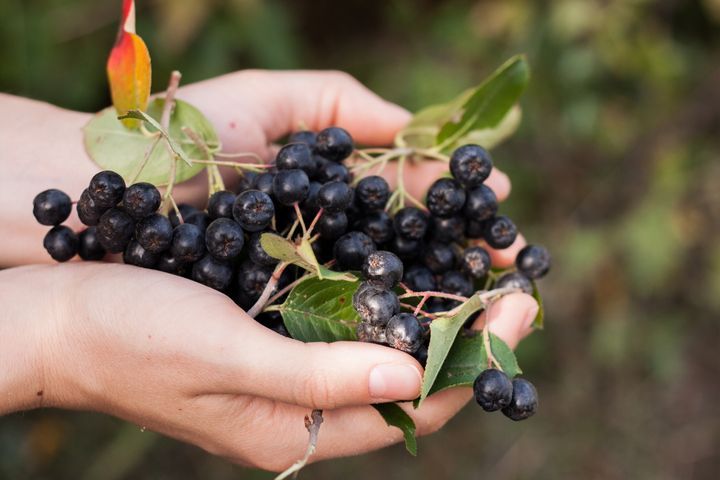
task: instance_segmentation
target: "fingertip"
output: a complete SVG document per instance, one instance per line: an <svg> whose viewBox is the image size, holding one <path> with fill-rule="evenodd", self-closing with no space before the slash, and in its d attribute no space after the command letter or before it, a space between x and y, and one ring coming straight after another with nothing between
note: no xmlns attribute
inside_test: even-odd
<svg viewBox="0 0 720 480"><path fill-rule="evenodd" d="M540 307L532 296L524 293L512 293L491 304L488 308L478 319L473 326L474 330L483 328L489 315L488 328L493 333L514 349L520 341L532 332L532 324Z"/></svg>
<svg viewBox="0 0 720 480"><path fill-rule="evenodd" d="M512 266L515 262L516 257L520 250L526 246L527 242L522 234L518 233L516 238L512 245L504 249L495 249L488 247L486 243L485 245L491 257L492 266L499 268L506 268Z"/></svg>
<svg viewBox="0 0 720 480"><path fill-rule="evenodd" d="M511 190L511 182L509 176L497 168L493 168L490 175L485 182L494 192L499 201L501 202L505 200L509 197Z"/></svg>

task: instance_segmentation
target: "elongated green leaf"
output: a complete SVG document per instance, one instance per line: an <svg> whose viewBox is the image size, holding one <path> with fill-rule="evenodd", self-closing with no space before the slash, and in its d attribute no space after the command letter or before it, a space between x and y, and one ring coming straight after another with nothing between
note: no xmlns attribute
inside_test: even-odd
<svg viewBox="0 0 720 480"><path fill-rule="evenodd" d="M119 120L132 119L142 120L150 124L154 129L158 131L161 135L168 143L172 151L189 166L192 166L192 163L182 147L162 128L160 124L156 121L148 114L139 110L130 110L125 114L117 117Z"/></svg>
<svg viewBox="0 0 720 480"><path fill-rule="evenodd" d="M261 245L266 252L271 256L284 262L292 263L316 274L321 280L324 279L340 281L356 281L357 277L348 272L338 272L330 270L320 265L316 259L311 246L307 240L303 239L299 246L290 241L278 235L269 233L265 233L260 237Z"/></svg>
<svg viewBox="0 0 720 480"><path fill-rule="evenodd" d="M360 319L352 305L352 297L358 286L358 282L333 281L328 279L321 280L313 276L293 287L287 299L278 309L283 317L284 323L288 331L293 338L306 342L329 342L356 339L356 326Z"/></svg>
<svg viewBox="0 0 720 480"><path fill-rule="evenodd" d="M544 329L544 316L545 316L543 300L541 295L538 289L536 282L533 281L533 292L532 296L537 302L539 307L538 312L533 322L533 327L540 329Z"/></svg>
<svg viewBox="0 0 720 480"><path fill-rule="evenodd" d="M414 421L397 403L385 403L383 404L373 404L373 406L380 414L386 422L388 426L393 426L399 428L403 433L406 448L408 452L414 456L417 456L417 441L415 436L416 428Z"/></svg>
<svg viewBox="0 0 720 480"><path fill-rule="evenodd" d="M103 168L115 171L129 181L137 174L144 160L148 156L146 164L138 176L136 181L144 181L159 185L168 184L173 158L163 142L156 143L157 137L145 135L141 130L127 130L118 119L114 106L103 110L93 117L84 128L84 143L87 152L96 164ZM182 127L189 127L198 134L212 152L219 149L219 140L213 127L200 111L186 102L176 100L176 105L171 116L168 134L190 159L205 159L207 155L182 131ZM187 180L202 171L205 165L197 164L176 163L176 179L178 183ZM157 122L162 112L163 99L155 99L147 109L147 114ZM156 131L151 125L147 130Z"/></svg>

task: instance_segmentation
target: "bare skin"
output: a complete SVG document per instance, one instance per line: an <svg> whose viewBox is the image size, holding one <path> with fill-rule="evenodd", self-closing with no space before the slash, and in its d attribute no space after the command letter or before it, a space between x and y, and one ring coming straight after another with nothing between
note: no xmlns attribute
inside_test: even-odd
<svg viewBox="0 0 720 480"><path fill-rule="evenodd" d="M349 342L306 344L279 336L256 323L222 294L185 279L122 265L93 263L12 267L0 273L0 414L46 406L104 412L193 444L238 463L273 470L281 470L302 456L308 437L302 419L313 407L326 410L315 460L364 453L402 440L401 431L388 427L368 404L390 400L411 400L419 393L422 369L411 356L385 347ZM377 97L347 75L334 72L280 72L243 71L181 88L177 96L193 103L206 113L218 130L226 151L253 151L267 158L271 153L270 143L303 123L313 130L336 124L347 129L360 144L387 145L409 118L408 112ZM50 260L41 245L46 228L35 224L29 210L34 195L47 187L60 188L76 199L97 169L83 151L81 129L90 115L1 94L0 141L3 149L0 199L4 207L0 212L0 266L46 263ZM532 297L515 293L500 300L492 309L489 328L514 347L528 333L538 307ZM407 409L417 422L420 435L436 431L471 398L468 388L456 388L433 396L419 410ZM406 184L418 196L445 166L430 164L408 168ZM206 182L200 179L176 189L183 200L201 203L206 196ZM504 173L494 171L489 183L502 200L510 193L510 183ZM496 262L507 265L524 242L521 237L509 250L492 253ZM69 224L80 229L76 217Z"/></svg>

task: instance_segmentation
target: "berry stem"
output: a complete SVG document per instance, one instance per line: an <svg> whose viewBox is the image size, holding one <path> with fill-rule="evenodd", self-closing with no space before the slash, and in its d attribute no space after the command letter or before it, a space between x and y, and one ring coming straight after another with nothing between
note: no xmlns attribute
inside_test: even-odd
<svg viewBox="0 0 720 480"><path fill-rule="evenodd" d="M291 240L292 236L294 233L296 229L299 224L299 220L297 219L296 219L289 229L287 235L286 234L286 239Z"/></svg>
<svg viewBox="0 0 720 480"><path fill-rule="evenodd" d="M232 167L238 169L256 170L259 169L267 169L272 167L272 165L266 164L250 164L238 162L224 161L211 160L195 159L191 159L193 163L205 164L209 165L222 166Z"/></svg>
<svg viewBox="0 0 720 480"><path fill-rule="evenodd" d="M417 316L418 313L425 317L429 318L430 319L434 319L438 317L438 315L422 310L420 310L416 313L413 314ZM410 310L414 310L416 307L413 305L401 302L400 301L400 306L406 308Z"/></svg>
<svg viewBox="0 0 720 480"><path fill-rule="evenodd" d="M307 463L311 455L315 452L318 438L319 430L323 421L322 410L313 410L310 417L306 416L305 419L305 425L309 433L309 439L307 449L303 458L296 462L286 470L277 476L274 480L283 480L290 477L290 475L297 474Z"/></svg>
<svg viewBox="0 0 720 480"><path fill-rule="evenodd" d="M306 233L306 237L310 237L312 233L314 228L322 215L324 211L324 208L320 208L318 212L312 221Z"/></svg>
<svg viewBox="0 0 720 480"><path fill-rule="evenodd" d="M235 158L250 157L256 159L259 163L258 168L261 164L264 167L270 167L270 165L265 164L264 159L257 154L253 152L240 152L234 153L218 152L214 152L214 156L221 158Z"/></svg>
<svg viewBox="0 0 720 480"><path fill-rule="evenodd" d="M136 170L128 183L131 185L135 183L142 172L148 163L151 155L162 138L161 135L157 135L155 139L148 149L145 153L142 162L138 166L137 170Z"/></svg>
<svg viewBox="0 0 720 480"><path fill-rule="evenodd" d="M433 297L444 298L464 302L468 300L468 298L463 296L442 292L432 291L417 292L409 291L397 297L401 299L417 297Z"/></svg>
<svg viewBox="0 0 720 480"><path fill-rule="evenodd" d="M301 227L303 231L303 235L304 237L308 235L308 231L304 222L304 220L298 202L295 202L293 205L298 221L299 220Z"/></svg>
<svg viewBox="0 0 720 480"><path fill-rule="evenodd" d="M422 308L429 297L430 296L424 295L423 295L420 301L415 309L413 314L417 317L418 313L422 311Z"/></svg>
<svg viewBox="0 0 720 480"><path fill-rule="evenodd" d="M180 71L174 70L171 74L167 88L160 120L160 124L166 132L168 130L172 111L175 104L175 95L179 86L181 75Z"/></svg>
<svg viewBox="0 0 720 480"><path fill-rule="evenodd" d="M281 275L289 263L283 262L278 264L260 296L256 302L247 312L250 317L255 318L258 314L262 312L277 285Z"/></svg>
<svg viewBox="0 0 720 480"><path fill-rule="evenodd" d="M309 275L305 275L295 280L286 286L270 297L264 310L265 311L276 301L284 295L291 290L297 285L303 281L315 275L310 273Z"/></svg>

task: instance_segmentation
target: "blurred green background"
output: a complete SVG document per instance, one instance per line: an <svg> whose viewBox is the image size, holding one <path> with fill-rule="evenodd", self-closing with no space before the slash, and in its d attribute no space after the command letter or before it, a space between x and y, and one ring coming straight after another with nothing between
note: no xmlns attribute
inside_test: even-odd
<svg viewBox="0 0 720 480"><path fill-rule="evenodd" d="M547 308L547 328L521 344L518 355L527 376L538 385L542 408L532 420L516 424L469 406L436 435L419 440L420 456L414 460L401 445L361 457L331 461L308 467L301 478L473 479L477 478L710 479L720 478L720 187L720 0L559 0L540 2L525 0L466 1L356 0L138 0L138 28L153 56L155 90L162 89L171 69L182 70L185 83L244 68L328 68L346 70L382 95L411 109L447 99L481 80L512 53L526 52L533 69L533 79L523 101L524 119L518 134L493 152L496 163L513 177L515 191L505 207L532 240L549 245L555 257L554 271L541 285ZM0 419L0 479L264 479L272 476L233 466L202 451L100 415L39 410ZM0 5L0 91L42 99L67 107L91 111L109 104L103 66L116 32L121 0L1 0Z"/></svg>

